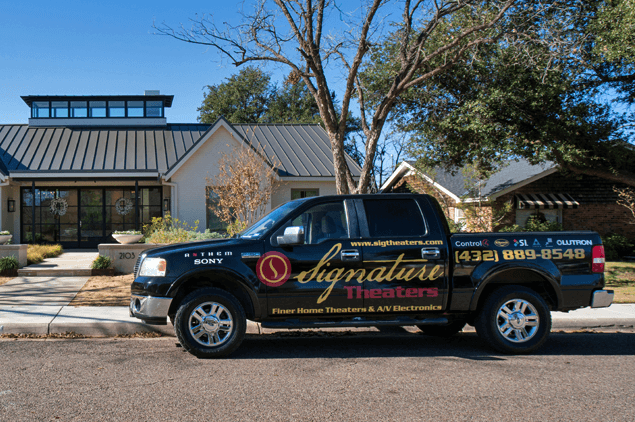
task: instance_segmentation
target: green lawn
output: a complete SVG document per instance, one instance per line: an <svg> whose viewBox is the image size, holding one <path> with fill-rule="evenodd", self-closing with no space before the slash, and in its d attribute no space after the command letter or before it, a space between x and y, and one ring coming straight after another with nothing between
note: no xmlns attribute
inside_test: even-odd
<svg viewBox="0 0 635 422"><path fill-rule="evenodd" d="M635 303L635 262L607 262L605 266L606 287L615 291L614 303Z"/></svg>

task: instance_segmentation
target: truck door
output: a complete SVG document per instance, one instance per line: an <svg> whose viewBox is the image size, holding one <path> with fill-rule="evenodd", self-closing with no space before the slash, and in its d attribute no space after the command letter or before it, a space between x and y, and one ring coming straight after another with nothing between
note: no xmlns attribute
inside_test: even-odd
<svg viewBox="0 0 635 422"><path fill-rule="evenodd" d="M358 313L363 304L363 299L352 299L345 288L346 278L360 268L362 257L361 248L351 248L350 238L352 232L358 231L352 202L341 200L318 203L296 216L291 216L288 222L275 232L266 248L266 253L255 269L266 276L268 272L276 277L281 271L274 272L276 260L280 263L279 268L287 268L281 263L285 259L289 267L288 279L281 283L267 283L268 314L272 316L289 317L326 317L337 314ZM304 234L304 244L282 247L278 246L276 239L283 234L286 227L302 227Z"/></svg>
<svg viewBox="0 0 635 422"><path fill-rule="evenodd" d="M447 293L446 253L447 247L445 238L434 221L428 223L423 215L436 215L433 210L423 209L429 207L429 203L411 198L397 198L391 195L382 198L370 198L355 200L356 208L360 217L360 233L364 239L362 243L363 267L365 274L363 286L356 286L355 297L362 297L368 312L388 313L395 312L403 313L408 312L417 313L439 311L444 309Z"/></svg>

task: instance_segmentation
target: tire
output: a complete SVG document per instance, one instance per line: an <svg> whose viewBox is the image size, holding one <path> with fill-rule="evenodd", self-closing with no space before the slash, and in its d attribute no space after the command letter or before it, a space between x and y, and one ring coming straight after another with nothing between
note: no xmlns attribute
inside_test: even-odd
<svg viewBox="0 0 635 422"><path fill-rule="evenodd" d="M204 288L193 292L184 298L177 311L174 323L175 332L179 342L185 350L200 358L219 358L231 354L243 341L246 329L246 317L243 308L238 300L228 292L214 288Z"/></svg>
<svg viewBox="0 0 635 422"><path fill-rule="evenodd" d="M450 337L460 332L466 324L466 322L462 320L455 320L446 325L417 325L418 329L426 335L438 337Z"/></svg>
<svg viewBox="0 0 635 422"><path fill-rule="evenodd" d="M528 288L520 286L507 286L494 291L485 301L484 305L475 322L475 327L478 335L497 351L509 354L523 354L533 352L544 344L551 330L551 316L549 308L544 299L534 291Z"/></svg>

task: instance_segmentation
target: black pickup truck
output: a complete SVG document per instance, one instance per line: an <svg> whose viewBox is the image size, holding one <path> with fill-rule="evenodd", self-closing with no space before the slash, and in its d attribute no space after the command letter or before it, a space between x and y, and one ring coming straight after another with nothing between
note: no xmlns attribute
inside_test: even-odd
<svg viewBox="0 0 635 422"><path fill-rule="evenodd" d="M451 234L439 204L428 195L387 194L330 196L300 199L283 204L235 238L173 245L149 250L141 255L136 265L130 307L130 314L150 324L166 324L168 318L173 322L179 342L187 350L198 357L220 357L232 353L244 339L247 318L270 328L302 328L413 325L428 335L449 336L459 332L467 324L475 326L478 334L495 349L507 353L527 353L535 350L545 342L551 330L551 310L566 311L588 306L607 307L612 303L613 292L604 290L604 252L599 234L590 231L564 232Z"/></svg>

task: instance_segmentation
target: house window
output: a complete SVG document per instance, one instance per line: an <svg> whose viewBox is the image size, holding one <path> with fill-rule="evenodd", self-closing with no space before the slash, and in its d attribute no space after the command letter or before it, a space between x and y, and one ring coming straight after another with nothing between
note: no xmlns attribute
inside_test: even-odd
<svg viewBox="0 0 635 422"><path fill-rule="evenodd" d="M455 223L458 223L465 219L464 210L460 208L454 208L454 217L453 219Z"/></svg>
<svg viewBox="0 0 635 422"><path fill-rule="evenodd" d="M549 222L553 222L562 223L562 209L524 209L522 210L516 210L516 224L522 227L525 227L527 223L530 216L539 216L541 219L544 215L545 220Z"/></svg>
<svg viewBox="0 0 635 422"><path fill-rule="evenodd" d="M51 104L51 117L60 118L68 118L68 102L66 101L53 101Z"/></svg>
<svg viewBox="0 0 635 422"><path fill-rule="evenodd" d="M88 115L87 102L83 101L71 101L71 107L70 109L71 113L71 117L76 118L86 118Z"/></svg>
<svg viewBox="0 0 635 422"><path fill-rule="evenodd" d="M90 101L89 104L89 116L92 118L96 117L98 118L102 117L106 117L106 101Z"/></svg>
<svg viewBox="0 0 635 422"><path fill-rule="evenodd" d="M128 117L144 117L144 102L142 101L128 101L127 103L128 113Z"/></svg>
<svg viewBox="0 0 635 422"><path fill-rule="evenodd" d="M125 117L125 102L123 101L109 101L108 104L108 112L109 117Z"/></svg>
<svg viewBox="0 0 635 422"><path fill-rule="evenodd" d="M291 189L291 200L293 200L303 198L319 196L319 190L317 189Z"/></svg>
<svg viewBox="0 0 635 422"><path fill-rule="evenodd" d="M35 118L46 118L50 117L50 112L49 103L48 101L45 101L41 102L33 102L32 105L32 117Z"/></svg>
<svg viewBox="0 0 635 422"><path fill-rule="evenodd" d="M213 232L227 232L227 223L223 221L218 217L214 211L218 209L219 205L219 195L210 187L206 187L206 228ZM218 187L214 188L218 190Z"/></svg>
<svg viewBox="0 0 635 422"><path fill-rule="evenodd" d="M146 117L163 117L163 105L162 101L146 101Z"/></svg>

